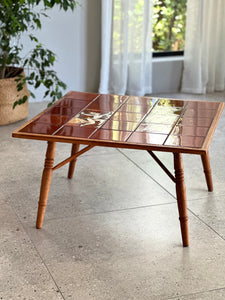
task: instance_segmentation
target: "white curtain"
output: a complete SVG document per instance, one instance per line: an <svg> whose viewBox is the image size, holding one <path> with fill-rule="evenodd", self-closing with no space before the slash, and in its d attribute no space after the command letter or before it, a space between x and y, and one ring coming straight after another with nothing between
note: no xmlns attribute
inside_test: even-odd
<svg viewBox="0 0 225 300"><path fill-rule="evenodd" d="M151 22L152 18L152 0L102 0L102 38L101 73L99 93L126 94L141 96L152 92L152 87L151 83L152 79L152 26Z"/></svg>
<svg viewBox="0 0 225 300"><path fill-rule="evenodd" d="M225 0L188 0L187 5L187 19L185 44L184 67L182 86L182 91L190 93L203 93L217 91L223 91L225 88Z"/></svg>

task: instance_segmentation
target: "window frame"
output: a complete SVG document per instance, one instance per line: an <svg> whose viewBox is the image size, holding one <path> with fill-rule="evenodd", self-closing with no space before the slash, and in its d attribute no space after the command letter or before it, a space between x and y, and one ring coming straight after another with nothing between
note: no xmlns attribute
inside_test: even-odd
<svg viewBox="0 0 225 300"><path fill-rule="evenodd" d="M178 50L180 51L162 51L156 52L155 50L152 54L153 59L155 57L169 57L178 56L182 56L184 55L184 51L182 50Z"/></svg>

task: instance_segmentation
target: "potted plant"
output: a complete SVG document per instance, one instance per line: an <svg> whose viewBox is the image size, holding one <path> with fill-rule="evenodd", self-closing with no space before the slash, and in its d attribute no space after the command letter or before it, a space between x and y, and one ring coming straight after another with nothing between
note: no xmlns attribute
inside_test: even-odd
<svg viewBox="0 0 225 300"><path fill-rule="evenodd" d="M39 41L33 32L42 27L41 22L42 18L48 17L48 10L56 6L65 11L69 9L74 10L78 2L74 0L21 0L17 1L11 0L2 0L0 3L0 125L7 124L26 118L28 111L28 99L30 95L34 98L34 94L28 91L27 85L32 86L36 89L40 86L44 86L45 90L43 98L50 97L52 103L62 96L62 90L66 88L65 83L59 79L56 73L53 69L55 58L55 54L50 50L45 48ZM23 47L21 39L26 33L33 46L28 53L24 55Z"/></svg>

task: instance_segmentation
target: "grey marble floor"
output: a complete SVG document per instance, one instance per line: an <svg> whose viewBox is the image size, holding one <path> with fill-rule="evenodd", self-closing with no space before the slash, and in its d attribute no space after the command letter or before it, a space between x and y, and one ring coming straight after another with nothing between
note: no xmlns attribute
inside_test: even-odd
<svg viewBox="0 0 225 300"><path fill-rule="evenodd" d="M171 181L148 155L144 151L99 148L95 148L79 158L73 180L67 180L67 165L56 171L53 176L43 228L39 230L35 229L36 212L46 145L44 142L11 138L11 132L26 121L0 127L0 249L0 299L70 299L81 300L174 299L178 300L205 299L225 299L225 114L223 113L214 136L210 149L214 183L214 193L209 193L206 188L199 156L184 155L185 178L187 189L190 233L190 248L182 248L174 186ZM183 94L159 95L163 97L225 101L225 93L217 93L205 96L187 95ZM65 159L70 152L70 145L60 143L57 147L56 162ZM47 103L30 103L30 118L45 108ZM159 153L160 158L172 170L172 154Z"/></svg>

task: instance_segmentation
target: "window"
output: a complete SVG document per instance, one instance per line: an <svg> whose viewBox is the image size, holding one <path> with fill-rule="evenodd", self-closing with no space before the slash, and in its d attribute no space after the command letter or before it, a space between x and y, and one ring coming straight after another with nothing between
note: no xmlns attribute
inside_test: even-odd
<svg viewBox="0 0 225 300"><path fill-rule="evenodd" d="M153 0L153 36L152 38L153 42L153 56L178 55L183 54L185 37L186 11L186 4L187 0Z"/></svg>

